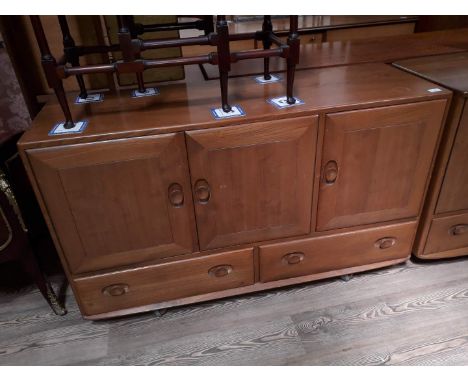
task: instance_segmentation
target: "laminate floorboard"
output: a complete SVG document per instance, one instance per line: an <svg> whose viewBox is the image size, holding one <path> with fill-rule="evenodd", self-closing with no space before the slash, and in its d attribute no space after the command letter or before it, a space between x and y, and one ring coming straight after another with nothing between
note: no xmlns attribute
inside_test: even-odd
<svg viewBox="0 0 468 382"><path fill-rule="evenodd" d="M66 290L67 316L61 317L55 316L35 288L27 286L17 290L0 290L0 365L468 365L468 258L431 262L409 261L405 264L359 274L347 282L338 278L187 306L169 309L161 318L149 313L109 320L93 322L82 319L70 289ZM55 287L59 287L63 280L59 278L52 280Z"/></svg>

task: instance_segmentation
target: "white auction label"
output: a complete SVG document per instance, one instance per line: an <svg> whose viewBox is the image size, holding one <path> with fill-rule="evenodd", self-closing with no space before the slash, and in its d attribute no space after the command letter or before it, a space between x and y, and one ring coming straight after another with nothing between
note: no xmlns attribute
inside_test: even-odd
<svg viewBox="0 0 468 382"><path fill-rule="evenodd" d="M265 79L264 75L262 75L254 78L257 83L262 84L266 84L279 82L281 81L281 77L278 75L272 75L271 74L270 79Z"/></svg>
<svg viewBox="0 0 468 382"><path fill-rule="evenodd" d="M92 94L87 94L89 95L85 98L81 98L78 96L75 100L75 104L82 104L91 103L102 102L104 98L104 95L101 93L96 93Z"/></svg>
<svg viewBox="0 0 468 382"><path fill-rule="evenodd" d="M133 98L137 98L149 96L155 96L160 94L159 89L154 87L150 87L145 89L145 92L141 92L137 90L133 90L131 96Z"/></svg>

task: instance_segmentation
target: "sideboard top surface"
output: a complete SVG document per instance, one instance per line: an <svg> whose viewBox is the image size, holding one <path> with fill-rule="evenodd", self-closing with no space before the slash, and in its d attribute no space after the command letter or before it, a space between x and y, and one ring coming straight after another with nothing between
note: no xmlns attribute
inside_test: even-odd
<svg viewBox="0 0 468 382"><path fill-rule="evenodd" d="M466 97L468 96L468 52L457 53L438 56L433 56L416 58L398 61L393 64L395 66L448 88L461 93Z"/></svg>
<svg viewBox="0 0 468 382"><path fill-rule="evenodd" d="M210 111L212 107L220 107L220 93L218 81L182 82L159 85L160 95L150 97L130 98L128 90L119 95L106 93L103 102L78 105L73 104L74 96L70 95L69 101L75 121L86 120L89 126L81 133L50 136L49 132L57 123L63 121L63 115L59 106L55 99L46 104L33 122L32 128L24 134L19 145L25 149L96 141L103 140L174 132L279 119L323 112L338 111L449 97L452 92L442 88L435 92L428 91L435 86L427 81L385 64L365 64L359 65L300 71L296 75L294 95L303 100L305 104L282 109L278 109L268 103L267 99L285 95L285 81L266 85L257 84L252 77L230 79L229 86L230 101L232 105L240 105L245 112L246 116L219 120L214 119Z"/></svg>

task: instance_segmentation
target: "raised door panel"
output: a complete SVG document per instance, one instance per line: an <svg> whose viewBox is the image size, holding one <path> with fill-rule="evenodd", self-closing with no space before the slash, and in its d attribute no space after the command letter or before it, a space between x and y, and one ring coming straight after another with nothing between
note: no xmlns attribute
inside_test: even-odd
<svg viewBox="0 0 468 382"><path fill-rule="evenodd" d="M85 144L54 148L27 150L47 210L70 270L74 273L103 269L186 253L197 250L193 210L184 138L182 133Z"/></svg>
<svg viewBox="0 0 468 382"><path fill-rule="evenodd" d="M313 174L316 147L318 116L289 119L191 132L187 132L187 144L191 174L199 241L201 249L216 248L225 246L309 233L310 227Z"/></svg>
<svg viewBox="0 0 468 382"><path fill-rule="evenodd" d="M437 100L410 104L331 114L327 115L324 138L317 218L317 230L321 231L404 218L416 217L419 213L444 114L446 100Z"/></svg>
<svg viewBox="0 0 468 382"><path fill-rule="evenodd" d="M452 212L462 210L468 210L468 121L468 111L465 106L460 122L455 139L452 152L450 156L438 201L436 209L436 213Z"/></svg>

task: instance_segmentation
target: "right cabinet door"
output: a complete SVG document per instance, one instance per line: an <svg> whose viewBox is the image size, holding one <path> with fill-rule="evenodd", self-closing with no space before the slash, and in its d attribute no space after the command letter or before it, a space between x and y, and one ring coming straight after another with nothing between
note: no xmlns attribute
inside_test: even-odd
<svg viewBox="0 0 468 382"><path fill-rule="evenodd" d="M435 100L409 104L330 114L326 116L317 217L317 231L388 221L396 219L414 217L418 215L422 201L443 118L446 100Z"/></svg>

